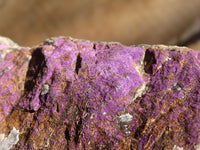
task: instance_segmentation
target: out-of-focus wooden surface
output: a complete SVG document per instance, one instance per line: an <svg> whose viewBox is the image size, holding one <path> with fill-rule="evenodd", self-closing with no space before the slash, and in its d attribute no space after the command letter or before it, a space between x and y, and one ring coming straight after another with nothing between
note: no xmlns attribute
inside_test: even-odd
<svg viewBox="0 0 200 150"><path fill-rule="evenodd" d="M54 36L71 36L75 38L80 38L101 41L117 41L127 45L138 44L171 44L184 43L191 36L200 30L200 0L0 0L0 35L9 37L22 46L32 46L40 43L47 38Z"/></svg>
<svg viewBox="0 0 200 150"><path fill-rule="evenodd" d="M200 51L200 40L196 41L195 42L190 44L191 45L187 45L188 47L193 49L196 50Z"/></svg>

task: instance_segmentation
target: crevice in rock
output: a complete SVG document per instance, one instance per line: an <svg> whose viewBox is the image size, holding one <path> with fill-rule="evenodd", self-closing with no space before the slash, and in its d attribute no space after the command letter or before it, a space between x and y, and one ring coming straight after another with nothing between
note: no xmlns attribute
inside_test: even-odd
<svg viewBox="0 0 200 150"><path fill-rule="evenodd" d="M30 132L31 129L27 129L27 131L24 136L25 138L25 143L27 143L30 138L31 134L31 130Z"/></svg>
<svg viewBox="0 0 200 150"><path fill-rule="evenodd" d="M77 105L77 112L78 110L77 115L79 119L79 121L78 119L75 123L75 132L74 139L73 139L76 146L78 145L81 132L83 124L82 115L82 111Z"/></svg>
<svg viewBox="0 0 200 150"><path fill-rule="evenodd" d="M66 127L65 134L65 138L66 140L70 140L71 139L70 134L68 128L69 127Z"/></svg>
<svg viewBox="0 0 200 150"><path fill-rule="evenodd" d="M29 93L31 90L32 92L36 84L36 82L38 78L43 76L44 72L44 68L46 68L46 64L45 57L42 52L41 48L39 48L34 51L33 50L32 57L29 64L28 69L26 76L25 86L24 90L25 88L25 93Z"/></svg>
<svg viewBox="0 0 200 150"><path fill-rule="evenodd" d="M135 139L141 138L140 137L145 127L147 122L147 118L144 117L144 115L141 115L141 118L143 122L142 123L136 130L134 136Z"/></svg>
<svg viewBox="0 0 200 150"><path fill-rule="evenodd" d="M105 45L106 49L110 49L110 45L108 44Z"/></svg>
<svg viewBox="0 0 200 150"><path fill-rule="evenodd" d="M69 150L69 142L71 139L71 137L68 127L66 127L65 134L65 138L67 141L67 150Z"/></svg>
<svg viewBox="0 0 200 150"><path fill-rule="evenodd" d="M75 71L78 76L79 69L81 68L82 57L80 55L80 53L79 53L76 60L76 66Z"/></svg>
<svg viewBox="0 0 200 150"><path fill-rule="evenodd" d="M32 110L29 106L29 108L24 108L23 111L25 112L34 113L36 111Z"/></svg>
<svg viewBox="0 0 200 150"><path fill-rule="evenodd" d="M135 140L131 140L130 149L131 150L139 150L139 143Z"/></svg>
<svg viewBox="0 0 200 150"><path fill-rule="evenodd" d="M75 130L75 134L74 141L76 145L78 144L81 131L82 125L82 119L80 116L80 119L78 123L76 125Z"/></svg>
<svg viewBox="0 0 200 150"><path fill-rule="evenodd" d="M144 68L145 72L149 74L153 74L153 65L156 64L156 60L154 52L148 49L147 49L145 53L144 60Z"/></svg>
<svg viewBox="0 0 200 150"><path fill-rule="evenodd" d="M46 95L39 95L40 103L41 101L42 106L46 106L44 107L48 106L46 104L48 96L48 94L44 94Z"/></svg>
<svg viewBox="0 0 200 150"><path fill-rule="evenodd" d="M93 43L93 49L96 50L96 43Z"/></svg>
<svg viewBox="0 0 200 150"><path fill-rule="evenodd" d="M66 87L65 85L64 90L67 94L69 90L72 82L70 81L66 81Z"/></svg>
<svg viewBox="0 0 200 150"><path fill-rule="evenodd" d="M55 81L55 79L56 75L55 70L54 70L51 77L51 86Z"/></svg>
<svg viewBox="0 0 200 150"><path fill-rule="evenodd" d="M56 110L59 114L60 109L59 108L59 104L57 104L56 109Z"/></svg>

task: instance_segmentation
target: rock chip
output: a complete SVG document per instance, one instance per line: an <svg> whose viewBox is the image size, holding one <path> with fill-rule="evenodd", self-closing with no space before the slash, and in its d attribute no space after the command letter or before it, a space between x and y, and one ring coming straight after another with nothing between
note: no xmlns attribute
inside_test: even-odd
<svg viewBox="0 0 200 150"><path fill-rule="evenodd" d="M119 43L114 43L96 42L84 40L78 40L67 37L57 37L46 40L43 44L32 48L24 47L20 47L12 42L5 38L0 38L0 148L3 142L12 147L11 149L23 149L27 150L36 149L100 149L137 149L198 149L200 142L200 52L195 51L185 47L154 45L125 46Z"/></svg>

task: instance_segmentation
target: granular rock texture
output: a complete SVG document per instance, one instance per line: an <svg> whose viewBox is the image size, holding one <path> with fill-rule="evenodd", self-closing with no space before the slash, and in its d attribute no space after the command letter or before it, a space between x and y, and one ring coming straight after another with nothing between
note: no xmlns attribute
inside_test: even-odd
<svg viewBox="0 0 200 150"><path fill-rule="evenodd" d="M110 150L117 149L147 150L151 149L162 150L174 149L173 150L183 149L187 150L200 148L200 52L195 51L184 47L158 46L141 45L128 47L118 43L95 42L62 37L48 39L39 46L31 48L25 47L20 47L7 39L0 39L0 134L0 144L6 141L11 145L13 150L18 149L28 150L37 149L55 149L59 150L64 149L68 150L77 149L94 149L101 150L106 149Z"/></svg>

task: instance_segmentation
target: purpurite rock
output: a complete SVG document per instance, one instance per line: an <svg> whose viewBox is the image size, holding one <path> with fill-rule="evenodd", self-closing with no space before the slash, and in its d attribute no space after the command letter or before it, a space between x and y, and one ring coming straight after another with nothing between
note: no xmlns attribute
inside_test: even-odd
<svg viewBox="0 0 200 150"><path fill-rule="evenodd" d="M20 47L7 39L0 38L0 45L0 148L29 150L34 149L96 149L100 150L107 149L154 149L158 150L165 149L181 150L200 149L200 52L181 47L153 46L144 45L127 47L119 43L115 43L95 42L62 37L47 39L42 45L31 48Z"/></svg>

